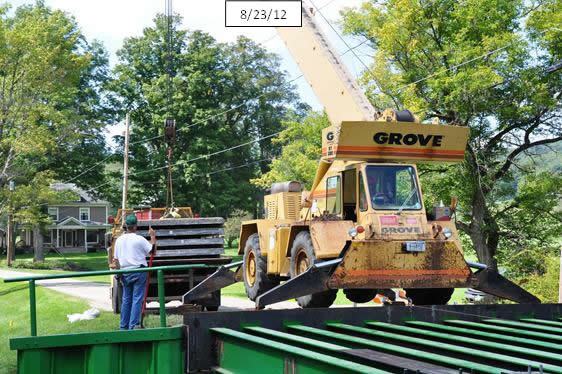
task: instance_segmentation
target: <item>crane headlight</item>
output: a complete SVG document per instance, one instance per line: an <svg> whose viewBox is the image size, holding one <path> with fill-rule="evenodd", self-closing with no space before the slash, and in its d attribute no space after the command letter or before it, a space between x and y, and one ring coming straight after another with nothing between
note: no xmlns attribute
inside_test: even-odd
<svg viewBox="0 0 562 374"><path fill-rule="evenodd" d="M363 233L365 230L363 226L355 226L357 227L353 227L348 230L348 234L352 237L353 240L359 233Z"/></svg>
<svg viewBox="0 0 562 374"><path fill-rule="evenodd" d="M442 231L442 232L446 239L447 239L451 238L453 234L451 230L452 229L446 228L445 227Z"/></svg>

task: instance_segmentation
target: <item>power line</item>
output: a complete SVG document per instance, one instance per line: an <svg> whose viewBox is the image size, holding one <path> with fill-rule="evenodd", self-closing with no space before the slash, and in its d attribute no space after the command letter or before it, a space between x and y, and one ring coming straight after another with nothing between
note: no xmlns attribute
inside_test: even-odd
<svg viewBox="0 0 562 374"><path fill-rule="evenodd" d="M223 115L241 107L247 104L248 102L252 100L256 100L270 93L268 92L264 92L258 96L251 99L249 99L242 103L236 106L222 112L209 116L202 120L197 121L186 127L186 129L188 129L196 125L207 122L208 121L213 118ZM285 85L287 85L299 79L305 75L302 74L298 76L285 83Z"/></svg>
<svg viewBox="0 0 562 374"><path fill-rule="evenodd" d="M70 183L78 178L83 175L94 169L94 168L108 160L110 158L116 155L114 154L116 153L112 153L101 161L95 164L91 167L87 169L81 173L64 182L64 184Z"/></svg>
<svg viewBox="0 0 562 374"><path fill-rule="evenodd" d="M201 159L205 159L236 149L252 144L257 143L280 134L283 130L275 133L264 136L260 138L256 139L234 146L218 151L214 152L204 155L193 158L186 161L179 161L172 165L172 167L182 164L185 164L200 160ZM129 176L136 176L167 168L169 166L163 166L141 171L134 173L130 173ZM87 190L85 192L93 191L99 188L107 185L114 182L112 181L107 182Z"/></svg>
<svg viewBox="0 0 562 374"><path fill-rule="evenodd" d="M411 85L414 85L421 82L426 80L434 76L439 75L443 73L463 66L477 60L482 59L507 48L516 42L522 40L527 36L523 35L519 37L503 46L487 52L481 55L468 60L458 64L431 74L423 78L419 79L415 81L402 86L397 89L398 92L405 88ZM551 30L561 30L555 27L551 27L538 33L541 34Z"/></svg>
<svg viewBox="0 0 562 374"><path fill-rule="evenodd" d="M266 159L258 160L246 163L246 164L236 166L219 170L207 173L194 175L191 177L196 177L205 176L207 177L211 175L223 172L237 169L252 165L258 163L275 160L272 158L268 158Z"/></svg>
<svg viewBox="0 0 562 374"><path fill-rule="evenodd" d="M140 140L128 143L131 145L135 144L148 142L148 141L163 137L166 136L163 134L161 135L159 135L152 137Z"/></svg>
<svg viewBox="0 0 562 374"><path fill-rule="evenodd" d="M243 103L222 112L209 116L190 125L185 127L187 129L199 124L204 123L213 118L223 115L239 108L247 104L251 100L256 100L268 94L265 92L260 95L252 99L247 100ZM117 153L114 153L86 170L78 175L72 178L65 183L75 180L93 169L107 160ZM158 135L156 136L136 141L130 142L131 145L148 142L148 141L164 137L164 135ZM339 56L342 56L349 52L354 50L368 41L367 39L354 47L350 47ZM169 0L166 0L166 13L168 16L171 11L171 5ZM285 83L286 85L290 84L303 77L303 73ZM319 8L319 10L323 9L332 4L336 0L331 0ZM276 33L262 42L260 43L264 44L279 35Z"/></svg>
<svg viewBox="0 0 562 374"><path fill-rule="evenodd" d="M184 128L188 129L199 124L204 123L212 119L228 113L245 105L250 101L258 100L260 98L268 94L268 92L264 92L256 97L248 100L236 106L216 114L209 116L204 119L195 122ZM92 170L97 166L101 164L115 154L115 153L102 160L65 183L75 180L81 176ZM342 56L351 51L351 52L368 41L368 39L352 47L351 47L342 39L348 49L339 55ZM130 142L131 145L148 142L148 141L164 137L164 135L158 135L156 136L136 141ZM321 15L341 39L339 34L332 26L319 10L323 9L331 4L336 0L330 0L329 2L321 6L318 10ZM287 82L284 85L288 85L296 81L305 75L301 74ZM279 34L275 34L261 43L264 43L269 41ZM156 169L152 169L152 171L166 168L164 167ZM361 62L365 66L361 60L356 56Z"/></svg>

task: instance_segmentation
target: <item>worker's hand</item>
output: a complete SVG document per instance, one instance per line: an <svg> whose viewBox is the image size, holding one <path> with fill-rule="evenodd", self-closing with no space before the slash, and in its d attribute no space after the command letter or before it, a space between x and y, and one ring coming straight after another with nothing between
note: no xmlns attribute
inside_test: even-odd
<svg viewBox="0 0 562 374"><path fill-rule="evenodd" d="M119 261L115 258L114 258L110 265L110 268L113 269L119 269L120 267Z"/></svg>
<svg viewBox="0 0 562 374"><path fill-rule="evenodd" d="M155 238L155 233L154 229L151 228L153 227L149 227L149 235L151 238Z"/></svg>

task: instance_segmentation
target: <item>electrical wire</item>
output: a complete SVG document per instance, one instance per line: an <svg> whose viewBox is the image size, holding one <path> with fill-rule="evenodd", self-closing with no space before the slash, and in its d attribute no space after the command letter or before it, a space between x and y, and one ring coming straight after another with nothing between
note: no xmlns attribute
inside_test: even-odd
<svg viewBox="0 0 562 374"><path fill-rule="evenodd" d="M237 169L252 165L258 163L275 160L273 159L275 158L268 158L266 159L265 159L249 162L245 164L232 167L219 170L202 174L198 174L191 176L193 177L197 177L204 176L208 177L211 175L223 172Z"/></svg>
<svg viewBox="0 0 562 374"><path fill-rule="evenodd" d="M129 145L132 145L141 143L145 143L151 140L152 140L166 136L163 134L161 135L159 135L152 137L140 140L132 142L129 142Z"/></svg>
<svg viewBox="0 0 562 374"><path fill-rule="evenodd" d="M454 69L483 58L507 48L516 41L521 39L525 36L523 36L504 46L485 53L480 56L471 59L451 67L429 75L425 77L400 87L398 90L399 91L411 85L413 85L450 70ZM256 97L227 110L207 117L188 126L185 128L190 128L198 124L206 122L211 119L227 113L243 106L250 100L256 100L266 95L268 93L264 93ZM345 40L344 42L349 48L340 55L340 57L364 44L370 40L367 39L353 47L349 47ZM153 137L132 142L129 144L135 144L142 143L165 136L163 135L159 135ZM80 176L91 170L105 161L104 159L86 171L70 180L74 180ZM289 84L305 76L302 74L286 82ZM341 39L343 39L319 10L321 15ZM552 27L542 31L538 34L541 34L551 30L560 30L560 28ZM330 2L317 9L321 9L331 4L333 1ZM164 169L164 167L152 170ZM271 40L273 38L268 38L267 41ZM357 59L363 63L361 59Z"/></svg>
<svg viewBox="0 0 562 374"><path fill-rule="evenodd" d="M527 36L523 35L519 37L503 46L487 52L479 56L475 57L463 62L458 64L431 74L415 81L402 86L397 89L398 92L411 85L414 85L435 76L446 72L451 70L456 69L470 63L487 57L498 52L507 48L512 45L516 42L522 40ZM542 31L537 34L541 34L551 30L561 30L555 27L553 27Z"/></svg>
<svg viewBox="0 0 562 374"><path fill-rule="evenodd" d="M172 167L185 164L194 162L201 159L205 159L236 149L252 144L257 143L269 138L279 135L283 130L244 143L221 150L204 155L193 158L186 161L179 161L171 165ZM168 165L164 166L127 174L130 176L136 176L168 168ZM110 181L84 191L87 192L94 191L99 188L107 185L114 182Z"/></svg>
<svg viewBox="0 0 562 374"><path fill-rule="evenodd" d="M247 100L247 101L225 111L209 116L202 120L196 122L186 127L186 129L190 128L196 125L206 122L211 119L222 115L228 113L245 105L251 100L256 100L266 95L267 92L252 99ZM165 135L159 135L152 137L128 143L131 144L130 145L147 142L151 140L159 138ZM344 55L348 52L362 45L368 41L368 39L348 49L340 54L340 57ZM303 77L305 75L301 74L300 75L292 79L284 84L290 84ZM92 167L88 171L92 169L96 166L100 164L106 160L102 160L102 161ZM161 167L156 169L152 169L152 171L159 170L167 167ZM202 156L202 158L209 156L207 154L206 156ZM107 184L97 186L101 187ZM72 179L72 180L76 179L78 176ZM85 172L80 175L86 174Z"/></svg>
<svg viewBox="0 0 562 374"><path fill-rule="evenodd" d="M81 176L87 173L106 161L110 158L116 155L115 153L111 153L111 154L99 162L95 164L91 167L87 169L81 173L62 183L66 184L71 182L75 180Z"/></svg>
<svg viewBox="0 0 562 374"><path fill-rule="evenodd" d="M269 94L269 92L265 92L263 93L236 106L222 112L209 116L204 119L195 122L190 125L184 128L188 129L199 124L204 123L216 117L223 115L241 107L245 105L250 101L254 101L268 94ZM291 84L293 82L303 77L305 75L301 74L285 83L285 85Z"/></svg>
<svg viewBox="0 0 562 374"><path fill-rule="evenodd" d="M199 124L204 123L212 119L230 112L239 108L247 104L250 100L249 100L225 111L209 116L190 125L185 127L187 129ZM114 153L101 161L95 164L90 168L64 183L68 183L75 180L81 176L92 170L97 166L108 160L112 156L116 154ZM148 141L164 137L164 134L140 140L130 142L129 145L131 145L148 142ZM342 56L351 51L352 51L367 42L369 41L367 39L353 47L350 47L339 56ZM302 74L284 83L287 85L292 83L305 76ZM322 10L331 4L336 0L331 0L317 9ZM264 40L261 44L268 42L274 38L279 35L276 33L270 37ZM168 14L171 9L171 5L168 5L169 0L166 0L166 13ZM251 100L256 100L268 94L266 92L252 99ZM170 10L167 8L170 7Z"/></svg>

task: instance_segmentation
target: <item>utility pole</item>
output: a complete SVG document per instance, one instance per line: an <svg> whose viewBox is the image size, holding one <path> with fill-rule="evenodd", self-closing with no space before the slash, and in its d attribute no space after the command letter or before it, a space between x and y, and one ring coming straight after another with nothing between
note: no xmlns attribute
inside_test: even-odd
<svg viewBox="0 0 562 374"><path fill-rule="evenodd" d="M14 245L13 234L12 208L12 197L11 195L15 188L14 182L13 180L8 183L10 193L8 221L7 226L6 238L7 244L6 242L7 254L7 266L11 267L12 262L15 257Z"/></svg>
<svg viewBox="0 0 562 374"><path fill-rule="evenodd" d="M125 143L124 154L124 161L123 182L122 205L122 214L121 221L123 225L126 215L127 196L128 186L128 163L129 139L130 117L130 113L126 113L126 118Z"/></svg>

